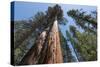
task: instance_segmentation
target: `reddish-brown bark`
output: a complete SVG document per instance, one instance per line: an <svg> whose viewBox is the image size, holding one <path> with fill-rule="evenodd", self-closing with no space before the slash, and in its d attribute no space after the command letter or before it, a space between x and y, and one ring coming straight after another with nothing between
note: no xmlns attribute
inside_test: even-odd
<svg viewBox="0 0 100 67"><path fill-rule="evenodd" d="M60 45L60 41L59 34L57 21L55 21L51 30L50 33L48 41L49 41L48 44L47 55L45 60L47 61L44 63L62 63L63 61L61 49Z"/></svg>
<svg viewBox="0 0 100 67"><path fill-rule="evenodd" d="M45 31L44 30L38 38L37 41L33 47L31 48L23 59L20 64L49 64L53 63L51 64L58 63L62 63L63 61L62 53L61 50L60 41L58 27L57 21L55 21L52 27L49 32L49 34L45 33L47 32ZM48 36L46 40L45 41L46 35Z"/></svg>

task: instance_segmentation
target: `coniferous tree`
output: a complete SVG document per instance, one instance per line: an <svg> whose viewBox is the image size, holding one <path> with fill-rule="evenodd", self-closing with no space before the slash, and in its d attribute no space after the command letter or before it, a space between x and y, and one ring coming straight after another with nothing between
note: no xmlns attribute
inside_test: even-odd
<svg viewBox="0 0 100 67"><path fill-rule="evenodd" d="M92 12L92 14L88 14L85 11L79 10L77 9L77 10L74 10L74 9L70 10L67 12L68 16L72 17L75 20L76 24L81 27L81 28L84 29L85 31L88 31L93 33L96 34L97 30L96 30L97 29L97 17L96 17L96 12L94 13ZM94 14L94 15L93 14ZM93 16L92 16L93 15Z"/></svg>
<svg viewBox="0 0 100 67"><path fill-rule="evenodd" d="M75 52L79 61L90 61L97 60L97 39L96 35L90 33L82 32L77 31L79 30L74 30L76 29L72 26L70 28L72 36L71 34L70 37L68 35L68 31L67 34L68 38L69 37L74 49Z"/></svg>
<svg viewBox="0 0 100 67"><path fill-rule="evenodd" d="M58 23L58 22L54 22L56 20L58 20L59 21L60 24L62 20L63 22L63 20L66 21L64 17L63 19L63 12L60 6L58 5L53 6L55 7L48 7L48 9L45 16L45 21L47 22L43 22L43 19L42 22L43 24L40 25L40 27L43 26L44 29L40 31L42 32L39 34L43 33L44 30L46 30L46 40L44 40L44 42L42 46L43 47L40 53L40 58L38 58L38 61L35 57L35 54L33 54L38 52L35 52L34 48L35 50L35 46L38 51L38 47L39 47L37 43L35 43L37 44L33 46L28 52L25 56L20 63L21 65L21 63L24 64L31 64L46 63L57 63L62 62L62 56L59 55L62 55L61 50L60 43L58 43L59 42L61 41L58 40L56 38L55 43L56 41L57 40L57 43L60 45L53 44L50 44L53 45L51 49L51 47L52 46L48 47L49 46L49 42L48 37L51 37L50 41L51 39L51 42L53 42L52 39L53 37L55 40L56 36L59 40ZM49 48L51 50L48 51L52 53L48 55L47 56L45 53L47 49L47 52ZM50 55L51 55L51 59L47 59L49 56ZM32 57L36 60L31 60L28 58L33 58ZM56 30L57 30L55 34L54 32L54 28ZM42 40L40 39L36 40L38 41ZM30 60L26 62L27 61L22 61L25 60ZM52 36L53 33L55 36ZM54 45L56 46L54 49ZM54 52L59 51L56 53ZM28 62L30 61L33 63ZM45 57L45 55L46 56L46 60ZM36 20L39 21L41 20ZM51 52L54 51L53 53ZM38 18L37 16L36 18ZM40 18L42 18L41 16ZM40 29L42 28L40 28L38 28ZM38 57L37 55L36 57ZM56 26L56 29L55 28Z"/></svg>

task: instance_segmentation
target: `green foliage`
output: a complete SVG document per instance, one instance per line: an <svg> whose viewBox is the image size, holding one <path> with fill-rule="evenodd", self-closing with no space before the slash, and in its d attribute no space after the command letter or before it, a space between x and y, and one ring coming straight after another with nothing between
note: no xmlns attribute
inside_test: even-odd
<svg viewBox="0 0 100 67"><path fill-rule="evenodd" d="M85 61L90 61L97 60L97 39L96 35L90 34L88 34L84 32L85 33L76 32L77 36L78 44L74 46L76 47L78 51L81 55Z"/></svg>
<svg viewBox="0 0 100 67"><path fill-rule="evenodd" d="M79 29L79 31L76 29L74 28L76 27L70 26L70 32L72 33L73 39L74 40L70 40L73 42L74 41L77 43L75 44L74 45L74 46L76 49L79 55L81 55L81 56L84 62L85 61L92 61L97 60L97 13L98 12L94 11L90 14L89 14L84 11L80 10L76 10L72 9L73 10L70 10L67 12L68 16L72 17L75 21L77 26L81 27L84 31L82 32L81 33Z"/></svg>
<svg viewBox="0 0 100 67"><path fill-rule="evenodd" d="M77 8L75 11L74 9L70 10L67 12L68 16L72 17L75 21L77 25L86 31L89 31L94 33L96 33L96 29L97 29L97 18L96 18L97 17L97 14L94 12L92 14L87 14L85 11L79 10ZM94 14L93 14L94 13ZM95 15L94 14L95 14Z"/></svg>
<svg viewBox="0 0 100 67"><path fill-rule="evenodd" d="M76 37L76 27L75 27L72 25L70 25L70 32L72 33L73 37Z"/></svg>
<svg viewBox="0 0 100 67"><path fill-rule="evenodd" d="M14 28L15 26L14 31L14 48L16 49L22 42L26 37L27 39L27 37L30 33L32 30L32 26L30 24L25 21L15 21L14 24Z"/></svg>
<svg viewBox="0 0 100 67"><path fill-rule="evenodd" d="M69 41L73 42L75 42L71 44L74 44L74 48L76 49L78 53L82 58L81 62L82 61L90 61L97 60L97 38L96 34L92 34L89 32L81 32L81 33L77 30L75 30L77 29L71 26L70 31L72 32L70 33L75 33L71 35L74 37ZM69 36L68 33L67 35Z"/></svg>

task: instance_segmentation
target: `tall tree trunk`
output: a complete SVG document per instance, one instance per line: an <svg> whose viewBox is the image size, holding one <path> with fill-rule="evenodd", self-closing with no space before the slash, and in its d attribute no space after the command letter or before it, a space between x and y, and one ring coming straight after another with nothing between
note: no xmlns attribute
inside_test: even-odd
<svg viewBox="0 0 100 67"><path fill-rule="evenodd" d="M61 51L60 40L59 36L58 25L57 21L54 21L53 26L51 26L47 34L47 31L43 31L39 37L38 37L37 41L34 45L28 52L25 56L20 63L20 65L21 65L25 64L23 65L28 64L42 64L57 63L62 63L63 61L62 52Z"/></svg>
<svg viewBox="0 0 100 67"><path fill-rule="evenodd" d="M62 53L60 43L59 33L57 19L56 22L55 20L51 30L48 38L48 42L47 55L46 55L44 63L62 63L63 61Z"/></svg>
<svg viewBox="0 0 100 67"><path fill-rule="evenodd" d="M42 48L43 50L43 46L45 39L46 35L46 31L43 31L37 39L36 42L28 52L24 57L19 64L20 65L26 65L33 64L37 64L40 56L42 55L40 55Z"/></svg>

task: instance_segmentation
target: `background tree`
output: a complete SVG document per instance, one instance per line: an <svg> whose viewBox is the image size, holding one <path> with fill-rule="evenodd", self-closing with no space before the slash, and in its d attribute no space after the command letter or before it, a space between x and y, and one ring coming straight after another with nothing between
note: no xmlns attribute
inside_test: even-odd
<svg viewBox="0 0 100 67"><path fill-rule="evenodd" d="M16 54L14 54L16 58L15 57L15 61L16 63L14 64L18 64L20 61L30 48L35 42L36 39L44 28L43 24L45 23L45 16L43 12L38 12L31 20L25 21L27 20L19 21L15 21L14 24L14 53ZM15 51L20 51L18 53Z"/></svg>
<svg viewBox="0 0 100 67"><path fill-rule="evenodd" d="M39 12L34 16L35 17L31 19L33 20L25 21L26 20L20 21L15 21L14 24L14 28L15 26L14 30L15 28L14 32L15 30L14 35L14 47L16 50L17 46L18 48L20 44L21 45L22 42L29 37L32 33L32 32L36 32L36 34L42 33L41 32L44 28L45 25L43 24L46 22L45 18L45 14L43 12Z"/></svg>
<svg viewBox="0 0 100 67"><path fill-rule="evenodd" d="M69 40L66 40L62 33L60 31L60 38L62 51L63 57L63 61L64 63L69 62L75 62L75 58L72 56L71 51L69 48L68 43Z"/></svg>
<svg viewBox="0 0 100 67"><path fill-rule="evenodd" d="M89 14L88 13L81 10L77 10L71 9L73 10L70 10L66 13L75 20L77 26L81 27L84 31L83 32L79 32L82 30L77 30L74 26L70 26L70 31L72 35L74 40L77 44L74 44L74 49L75 47L77 51L79 56L80 56L82 60L80 61L90 61L98 59L97 58L97 49L96 51L97 47L97 39L96 41L97 37L97 14L94 10L94 14L93 12Z"/></svg>
<svg viewBox="0 0 100 67"><path fill-rule="evenodd" d="M75 21L78 26L79 26L86 31L89 31L96 34L97 30L96 31L97 27L97 22L96 11L94 14L96 15L93 15L93 12L92 14L88 14L84 11L76 9L77 10L71 9L73 10L70 10L67 12L68 16L72 17Z"/></svg>
<svg viewBox="0 0 100 67"><path fill-rule="evenodd" d="M77 35L77 45L75 45L75 47L81 56L84 62L85 61L90 61L97 60L97 39L96 35L90 34L89 35L85 32L81 33L77 31L76 33Z"/></svg>

